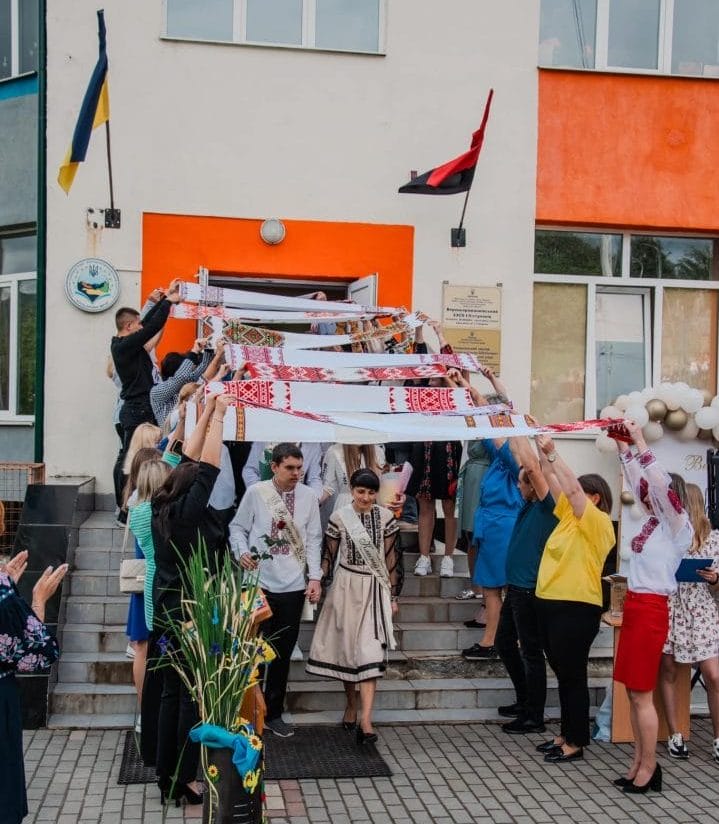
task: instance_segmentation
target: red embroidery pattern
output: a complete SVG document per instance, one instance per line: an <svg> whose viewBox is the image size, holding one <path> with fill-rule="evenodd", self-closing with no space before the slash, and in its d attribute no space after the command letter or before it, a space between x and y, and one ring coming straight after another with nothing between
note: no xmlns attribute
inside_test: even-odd
<svg viewBox="0 0 719 824"><path fill-rule="evenodd" d="M639 554L642 552L647 541L659 524L658 518L651 516L644 524L640 533L631 540L631 547L632 551Z"/></svg>
<svg viewBox="0 0 719 824"><path fill-rule="evenodd" d="M681 514L684 510L678 495L673 489L668 489L667 494L668 499L671 505L677 514Z"/></svg>
<svg viewBox="0 0 719 824"><path fill-rule="evenodd" d="M247 325L234 321L225 324L223 334L233 343L249 346L268 347L281 346L284 341L284 335L275 331Z"/></svg>
<svg viewBox="0 0 719 824"><path fill-rule="evenodd" d="M343 368L338 370L319 368L278 365L267 363L250 362L245 365L251 377L256 379L313 382L356 382L374 380L405 380L436 377L441 377L446 374L446 369L440 365L409 367L372 367Z"/></svg>

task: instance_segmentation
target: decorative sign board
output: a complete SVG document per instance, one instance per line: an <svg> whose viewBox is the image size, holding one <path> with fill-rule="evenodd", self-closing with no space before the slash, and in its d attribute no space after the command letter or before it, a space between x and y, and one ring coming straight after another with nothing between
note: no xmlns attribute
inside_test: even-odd
<svg viewBox="0 0 719 824"><path fill-rule="evenodd" d="M492 368L495 373L499 374L501 346L501 287L497 286L490 287L466 285L455 285L445 281L443 285L442 316L442 326L445 337L456 352L464 352L474 354L486 366Z"/></svg>
<svg viewBox="0 0 719 824"><path fill-rule="evenodd" d="M67 274L65 282L65 293L69 302L77 308L85 312L96 313L105 311L113 306L117 302L120 292L119 278L116 270L108 262L98 258L87 258L79 261L72 266Z"/></svg>

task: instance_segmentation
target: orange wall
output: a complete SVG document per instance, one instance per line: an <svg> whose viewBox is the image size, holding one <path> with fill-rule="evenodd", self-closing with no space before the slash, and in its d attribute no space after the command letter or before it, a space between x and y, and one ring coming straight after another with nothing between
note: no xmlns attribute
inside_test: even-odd
<svg viewBox="0 0 719 824"><path fill-rule="evenodd" d="M719 186L716 179L719 156L719 81L695 79L547 70L539 72L539 125L537 195L537 223L595 225L672 230L715 231L719 228Z"/></svg>
<svg viewBox="0 0 719 824"><path fill-rule="evenodd" d="M281 244L270 247L259 238L260 220L145 213L143 217L143 252L142 299L157 286L165 287L174 276L191 280L201 265L216 273L240 273L244 276L293 277L304 280L341 279L351 281L372 273L378 273L378 303L382 305L411 307L412 300L413 244L414 229L410 226L283 220L287 235ZM159 353L188 348L194 335L195 322L170 319Z"/></svg>

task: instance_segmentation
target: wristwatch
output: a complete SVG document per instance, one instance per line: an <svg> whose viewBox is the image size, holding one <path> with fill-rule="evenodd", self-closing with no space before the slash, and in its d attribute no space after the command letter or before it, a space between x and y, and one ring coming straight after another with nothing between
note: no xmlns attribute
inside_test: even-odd
<svg viewBox="0 0 719 824"><path fill-rule="evenodd" d="M556 451L554 451L546 456L548 462L552 463L556 461L557 457L557 455Z"/></svg>

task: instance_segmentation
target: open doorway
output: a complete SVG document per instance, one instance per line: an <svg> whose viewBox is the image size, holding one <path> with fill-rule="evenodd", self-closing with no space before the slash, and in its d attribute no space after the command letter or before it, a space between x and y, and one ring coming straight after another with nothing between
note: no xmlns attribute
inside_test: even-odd
<svg viewBox="0 0 719 824"><path fill-rule="evenodd" d="M372 306L376 305L377 285L377 275L373 274L354 280L347 279L315 278L311 279L298 277L266 275L260 276L242 273L234 274L208 271L207 276L207 285L228 288L240 289L252 292L262 292L281 296L298 297L307 296L318 291L324 292L328 300L335 301L352 300L363 305Z"/></svg>

